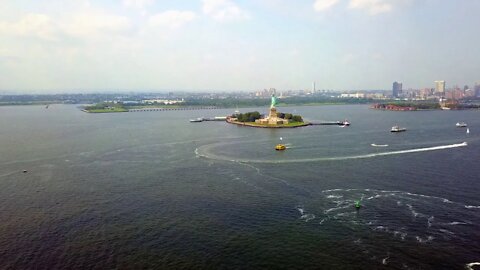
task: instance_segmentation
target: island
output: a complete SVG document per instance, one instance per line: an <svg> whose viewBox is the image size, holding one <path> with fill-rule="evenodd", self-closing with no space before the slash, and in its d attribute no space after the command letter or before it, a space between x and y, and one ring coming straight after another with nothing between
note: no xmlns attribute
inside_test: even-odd
<svg viewBox="0 0 480 270"><path fill-rule="evenodd" d="M96 105L85 106L83 110L84 112L93 113L107 113L124 112L128 112L129 110L123 106L124 105L120 103L102 102L104 103L94 104Z"/></svg>
<svg viewBox="0 0 480 270"><path fill-rule="evenodd" d="M237 113L233 115L227 117L226 121L229 123L244 126L264 128L293 128L305 126L309 126L311 123L304 122L303 118L299 115L295 115L288 113L283 113L277 112L276 106L277 102L275 95L275 92L272 92L271 103L268 116L263 117L259 112Z"/></svg>

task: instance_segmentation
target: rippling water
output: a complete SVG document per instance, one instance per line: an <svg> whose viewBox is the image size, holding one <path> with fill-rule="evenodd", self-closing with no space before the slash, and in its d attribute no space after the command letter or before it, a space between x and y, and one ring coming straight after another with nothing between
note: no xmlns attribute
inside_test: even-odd
<svg viewBox="0 0 480 270"><path fill-rule="evenodd" d="M350 120L351 127L321 126L282 130L246 128L220 122L188 123L189 118L227 115L229 110L127 113L115 114L86 114L71 106L53 105L48 109L38 106L0 107L0 269L71 269L78 268L115 269L168 268L252 269L267 268L304 269L461 269L480 261L480 201L479 196L480 120L478 111L454 111L394 112L370 110L365 106L288 107L280 110L300 114L310 120ZM288 148L284 153L272 150L281 136ZM393 124L406 127L408 132L392 134L388 131ZM470 134L454 126L459 120L469 123ZM359 199L363 207L357 211L353 204ZM370 144L389 145L375 148Z"/></svg>

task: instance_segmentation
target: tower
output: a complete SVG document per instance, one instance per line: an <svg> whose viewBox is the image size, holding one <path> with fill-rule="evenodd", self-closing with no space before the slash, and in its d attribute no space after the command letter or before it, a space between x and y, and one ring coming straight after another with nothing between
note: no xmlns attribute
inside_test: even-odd
<svg viewBox="0 0 480 270"><path fill-rule="evenodd" d="M444 80L440 81L435 81L435 93L438 94L444 95L445 93L445 84L446 84Z"/></svg>
<svg viewBox="0 0 480 270"><path fill-rule="evenodd" d="M395 81L393 84L392 89L392 93L393 97L399 97L399 96L402 92L402 83Z"/></svg>

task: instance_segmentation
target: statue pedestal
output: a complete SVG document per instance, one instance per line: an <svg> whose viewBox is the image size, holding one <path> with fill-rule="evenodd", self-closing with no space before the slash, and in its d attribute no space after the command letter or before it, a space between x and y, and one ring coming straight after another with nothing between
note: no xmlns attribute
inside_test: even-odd
<svg viewBox="0 0 480 270"><path fill-rule="evenodd" d="M256 123L262 124L277 125L288 124L288 120L277 117L277 110L275 107L271 107L269 113L268 117L261 119L256 120Z"/></svg>

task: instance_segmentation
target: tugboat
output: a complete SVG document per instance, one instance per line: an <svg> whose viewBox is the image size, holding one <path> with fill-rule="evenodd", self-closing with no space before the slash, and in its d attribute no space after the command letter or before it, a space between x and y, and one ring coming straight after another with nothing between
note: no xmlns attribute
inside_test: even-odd
<svg viewBox="0 0 480 270"><path fill-rule="evenodd" d="M279 151L286 150L286 146L283 144L278 144L275 146L275 150Z"/></svg>
<svg viewBox="0 0 480 270"><path fill-rule="evenodd" d="M464 122L457 122L456 125L456 127L467 127L467 124Z"/></svg>
<svg viewBox="0 0 480 270"><path fill-rule="evenodd" d="M391 132L402 132L406 131L406 128L402 128L398 126L394 126L391 128Z"/></svg>

